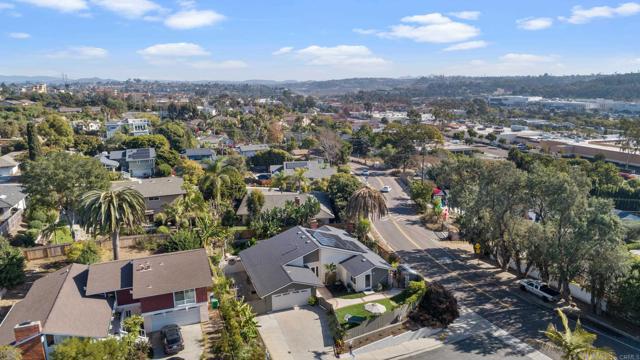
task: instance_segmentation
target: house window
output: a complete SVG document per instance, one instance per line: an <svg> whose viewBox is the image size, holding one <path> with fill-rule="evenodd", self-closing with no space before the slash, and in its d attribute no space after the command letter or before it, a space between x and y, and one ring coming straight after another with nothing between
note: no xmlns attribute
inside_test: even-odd
<svg viewBox="0 0 640 360"><path fill-rule="evenodd" d="M187 290L176 292L174 294L174 302L175 306L180 306L190 304L195 304L196 302L196 296L194 288L189 290Z"/></svg>
<svg viewBox="0 0 640 360"><path fill-rule="evenodd" d="M159 199L159 197L149 197L149 201L158 201Z"/></svg>
<svg viewBox="0 0 640 360"><path fill-rule="evenodd" d="M352 275L350 278L351 283L356 284L356 280Z"/></svg>

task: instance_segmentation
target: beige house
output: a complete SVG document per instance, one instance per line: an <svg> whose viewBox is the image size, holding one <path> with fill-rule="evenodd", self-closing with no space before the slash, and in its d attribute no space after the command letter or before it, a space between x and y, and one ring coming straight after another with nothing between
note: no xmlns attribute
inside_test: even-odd
<svg viewBox="0 0 640 360"><path fill-rule="evenodd" d="M128 187L139 191L143 196L145 200L146 210L146 214L151 217L156 213L162 211L163 208L184 195L186 192L183 187L184 181L181 177L170 176L170 177L139 179L112 182L111 188L114 190Z"/></svg>

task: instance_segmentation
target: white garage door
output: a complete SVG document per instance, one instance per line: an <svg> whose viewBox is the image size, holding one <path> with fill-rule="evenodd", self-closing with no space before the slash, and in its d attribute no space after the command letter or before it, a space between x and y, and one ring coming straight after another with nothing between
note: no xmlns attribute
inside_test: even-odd
<svg viewBox="0 0 640 360"><path fill-rule="evenodd" d="M160 330L163 326L171 324L182 325L188 325L198 323L200 322L200 314L199 307L194 307L187 310L183 309L157 314L151 316L151 331L156 331Z"/></svg>
<svg viewBox="0 0 640 360"><path fill-rule="evenodd" d="M292 291L291 292L274 295L272 297L272 311L276 311L293 307L307 304L308 299L311 295L311 291L308 287L307 289Z"/></svg>

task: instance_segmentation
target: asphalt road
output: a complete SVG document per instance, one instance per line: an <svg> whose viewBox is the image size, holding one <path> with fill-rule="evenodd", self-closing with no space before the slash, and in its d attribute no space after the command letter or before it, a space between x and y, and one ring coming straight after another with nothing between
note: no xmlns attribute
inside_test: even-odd
<svg viewBox="0 0 640 360"><path fill-rule="evenodd" d="M472 255L465 251L447 248L441 245L434 232L427 229L421 224L409 197L396 178L388 176L383 172L372 171L366 181L375 188L381 188L385 185L391 186L391 192L385 194L390 215L374 222L374 229L403 260L428 279L437 280L454 292L460 304L470 309L513 336L532 345L548 355L554 356L538 345L545 339L542 333L551 321L561 328L555 312L537 298L522 292L510 281L502 280L495 276L498 270L478 266ZM640 342L631 338L623 337L607 329L586 321L581 321L584 327L598 335L596 345L612 348L620 359L640 358ZM363 166L351 162L352 169L358 174ZM575 322L571 320L571 325L575 327Z"/></svg>

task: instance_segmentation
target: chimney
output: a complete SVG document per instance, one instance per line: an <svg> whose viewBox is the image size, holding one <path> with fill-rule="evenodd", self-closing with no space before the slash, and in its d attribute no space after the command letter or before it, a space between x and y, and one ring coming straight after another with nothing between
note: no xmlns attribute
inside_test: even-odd
<svg viewBox="0 0 640 360"><path fill-rule="evenodd" d="M42 340L42 336L38 336L41 332L41 325L39 321L34 322L24 322L14 327L14 334L16 341L16 347L22 352L22 359L29 360L46 360L45 348Z"/></svg>
<svg viewBox="0 0 640 360"><path fill-rule="evenodd" d="M41 325L39 321L33 322L24 322L19 324L14 327L14 334L16 342L18 343L23 340L33 336L39 334L41 330Z"/></svg>
<svg viewBox="0 0 640 360"><path fill-rule="evenodd" d="M301 204L300 198L301 197L297 196L294 198L294 202L296 206L300 206Z"/></svg>

